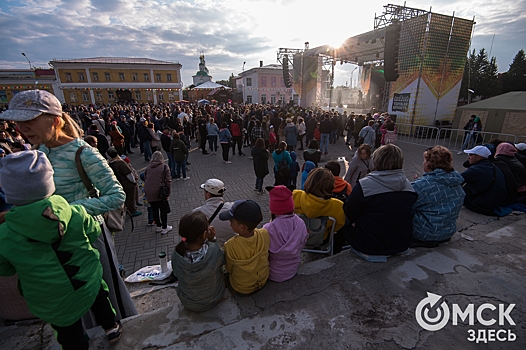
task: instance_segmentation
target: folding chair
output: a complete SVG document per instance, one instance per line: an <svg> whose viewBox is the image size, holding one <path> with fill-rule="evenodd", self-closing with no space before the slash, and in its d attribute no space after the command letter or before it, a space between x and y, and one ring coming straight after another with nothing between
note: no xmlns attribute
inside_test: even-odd
<svg viewBox="0 0 526 350"><path fill-rule="evenodd" d="M309 218L303 214L298 214L299 217L304 221L309 235L305 246L302 250L303 252L307 252L323 254L328 254L333 255L334 237L336 223L336 219L332 217L328 216L322 216L313 218ZM329 233L329 241L324 250L323 246L324 236L328 221L332 221L331 229Z"/></svg>

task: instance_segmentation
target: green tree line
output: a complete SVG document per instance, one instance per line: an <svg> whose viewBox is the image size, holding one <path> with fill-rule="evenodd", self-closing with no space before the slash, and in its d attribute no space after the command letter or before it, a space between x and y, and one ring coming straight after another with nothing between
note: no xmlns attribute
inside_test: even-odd
<svg viewBox="0 0 526 350"><path fill-rule="evenodd" d="M476 96L480 96L484 99L512 91L526 91L526 55L524 49L521 49L516 55L506 72L499 74L495 56L489 58L486 50L483 48L477 53L475 49L470 52L465 64L465 68L459 98L463 99L467 99L470 94L469 90L473 91L470 98L474 98Z"/></svg>

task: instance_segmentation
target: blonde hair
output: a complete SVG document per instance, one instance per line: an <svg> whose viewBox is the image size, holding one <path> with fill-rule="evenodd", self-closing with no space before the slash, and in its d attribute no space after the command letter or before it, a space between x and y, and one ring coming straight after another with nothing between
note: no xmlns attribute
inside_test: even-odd
<svg viewBox="0 0 526 350"><path fill-rule="evenodd" d="M153 153L151 158L151 162L158 161L159 161L163 162L164 160L163 154L159 151L157 151Z"/></svg>
<svg viewBox="0 0 526 350"><path fill-rule="evenodd" d="M333 196L334 184L334 176L329 169L325 168L316 168L310 171L304 186L306 194L311 194L317 197L324 199L328 199Z"/></svg>

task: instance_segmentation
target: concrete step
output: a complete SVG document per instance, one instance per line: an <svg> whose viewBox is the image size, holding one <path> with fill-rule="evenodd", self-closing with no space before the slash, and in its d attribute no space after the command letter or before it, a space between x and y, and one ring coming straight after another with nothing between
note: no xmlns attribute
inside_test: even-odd
<svg viewBox="0 0 526 350"><path fill-rule="evenodd" d="M299 349L354 348L358 349L441 348L478 349L482 345L467 340L469 330L509 330L517 336L514 342L491 341L484 346L491 349L524 349L526 345L526 271L526 216L515 213L499 219L482 216L463 209L457 223L460 231L450 241L432 249L421 248L411 249L408 254L390 257L387 263L368 263L349 251L301 265L297 276L289 281L281 283L268 282L263 289L248 297L233 296L227 292L223 301L213 309L202 313L189 312L178 302L171 303L162 298L176 297L174 287L156 288L134 296L150 303L153 310L123 321L123 338L111 349L233 349L264 348ZM484 303L509 305L516 304L509 316L517 325L504 324L487 327L477 323L471 326L461 321L455 326L450 320L445 327L435 332L424 330L415 320L415 310L420 301L427 297L428 292L442 296L450 309L457 303L463 311L468 303L474 304L476 308ZM41 349L55 349L43 325L0 327L0 349L31 349L40 337ZM90 330L92 349L109 349L101 328ZM498 311L487 310L482 314L486 320L494 318L498 321ZM20 343L5 342L4 334L9 338L17 337ZM438 315L430 310L429 318ZM157 305L151 299L160 299Z"/></svg>

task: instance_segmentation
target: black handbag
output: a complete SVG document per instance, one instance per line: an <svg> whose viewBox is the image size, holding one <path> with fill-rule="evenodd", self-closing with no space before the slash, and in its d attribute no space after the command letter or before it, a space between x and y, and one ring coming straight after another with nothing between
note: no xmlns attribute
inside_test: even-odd
<svg viewBox="0 0 526 350"><path fill-rule="evenodd" d="M170 192L167 186L166 185L165 180L167 168L166 164L163 173L162 184L159 189L158 198L162 199L160 200L165 200L169 197L170 193Z"/></svg>

